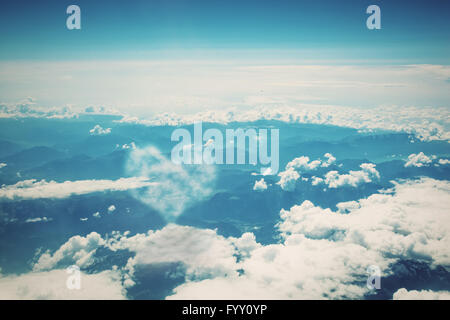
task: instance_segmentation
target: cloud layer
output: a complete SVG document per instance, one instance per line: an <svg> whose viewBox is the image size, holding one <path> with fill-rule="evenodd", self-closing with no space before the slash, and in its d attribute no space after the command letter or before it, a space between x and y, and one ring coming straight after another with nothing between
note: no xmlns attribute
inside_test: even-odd
<svg viewBox="0 0 450 320"><path fill-rule="evenodd" d="M68 289L66 283L68 276L65 269L46 271L48 272L33 272L16 276L11 275L5 276L0 275L0 300L12 299L15 300L88 300L109 299L116 300L127 298L119 280L121 275L114 271L105 271L95 274L91 274L81 273L81 286L79 290L75 289Z"/></svg>
<svg viewBox="0 0 450 320"><path fill-rule="evenodd" d="M391 274L390 265L400 260L409 259L424 261L433 266L450 267L450 217L448 213L450 188L450 183L427 178L397 182L393 188L357 201L339 203L337 211L321 208L306 200L288 210L282 210L277 228L280 238L278 243L264 245L257 243L254 234L246 232L240 238L219 236L215 230L169 224L161 230L130 236L128 232L122 233L116 232L104 238L94 232L84 237L73 237L53 253L47 251L41 254L34 267L35 273L76 263L82 267L90 266L95 260L93 253L100 247L106 247L111 250L127 250L135 254L120 270L122 278L116 282L127 289L135 284L135 267L163 263L180 262L185 268L186 282L175 288L169 299L282 299L325 299L362 298L371 291L366 287L367 266L374 265L380 267L383 277ZM393 297L397 299L417 295L426 299L434 298L436 294L399 291ZM438 296L447 297L445 291Z"/></svg>
<svg viewBox="0 0 450 320"><path fill-rule="evenodd" d="M151 182L148 178L138 177L134 177L130 178L121 178L117 180L89 180L67 181L60 183L53 181L48 182L44 180L38 181L34 179L21 181L13 185L3 185L0 189L0 199L17 200L27 199L50 198L60 199L69 197L73 195L80 195L97 192L110 191L122 191L152 186L156 185L156 182Z"/></svg>

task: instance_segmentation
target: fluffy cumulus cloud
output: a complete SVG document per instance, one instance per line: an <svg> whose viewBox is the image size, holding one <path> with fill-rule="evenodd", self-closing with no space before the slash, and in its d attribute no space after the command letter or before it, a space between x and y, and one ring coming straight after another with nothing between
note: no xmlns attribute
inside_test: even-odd
<svg viewBox="0 0 450 320"><path fill-rule="evenodd" d="M184 209L209 196L213 190L215 178L215 167L207 165L189 165L185 166L176 164L166 157L157 149L153 147L137 148L130 152L126 167L129 174L132 175L150 178L157 183L146 188L136 190L132 193L137 199L161 212L168 220L173 219L184 211Z"/></svg>
<svg viewBox="0 0 450 320"><path fill-rule="evenodd" d="M186 266L186 276L193 279L201 279L213 277L224 276L237 273L236 268L235 248L231 240L218 235L215 230L201 229L185 226L181 226L173 224L169 224L161 230L155 231L150 231L146 234L139 234L129 237L119 234L108 242L109 248L113 250L126 249L134 253L134 257L127 262L127 269L133 272L135 265L148 265L157 263L180 262Z"/></svg>
<svg viewBox="0 0 450 320"><path fill-rule="evenodd" d="M91 135L106 135L111 133L111 128L103 128L99 125L98 124L94 126L95 127L89 130L91 131L89 131Z"/></svg>
<svg viewBox="0 0 450 320"><path fill-rule="evenodd" d="M90 180L68 181L60 183L53 181L48 182L44 180L38 181L34 179L21 181L13 185L5 185L0 188L0 199L16 200L27 199L50 198L66 198L75 195L79 195L97 192L110 191L122 191L152 186L156 184L155 182L151 182L148 178L142 177L133 177L131 178L121 178L117 180Z"/></svg>
<svg viewBox="0 0 450 320"><path fill-rule="evenodd" d="M407 289L403 288L401 288L394 293L393 298L395 300L450 300L450 291L439 291L423 290L419 291L415 290L408 291Z"/></svg>
<svg viewBox="0 0 450 320"><path fill-rule="evenodd" d="M287 191L294 191L295 189L296 182L300 177L299 173L296 171L291 167L279 173L278 175L280 178L279 182L276 183L284 190Z"/></svg>
<svg viewBox="0 0 450 320"><path fill-rule="evenodd" d="M405 164L404 166L407 167L420 167L427 166L431 164L433 160L433 157L426 156L423 152L421 152L417 154L412 154L408 156L408 160Z"/></svg>
<svg viewBox="0 0 450 320"><path fill-rule="evenodd" d="M364 163L360 165L361 170L355 171L351 171L347 174L341 174L337 171L330 171L324 175L324 183L330 188L336 188L345 186L356 187L360 185L365 183L369 183L380 178L380 173L375 169L376 165L369 163Z"/></svg>
<svg viewBox="0 0 450 320"><path fill-rule="evenodd" d="M286 211L282 209L281 216L283 220L279 227L281 232L285 235L300 233L311 239L331 239L358 244L372 251L380 253L384 256L403 258L422 259L434 264L450 265L450 215L448 214L450 183L431 179L424 179L417 181L406 181L395 185L394 189L389 192L373 195L363 200L341 203L338 207L338 212L320 208L307 201Z"/></svg>
<svg viewBox="0 0 450 320"><path fill-rule="evenodd" d="M267 184L264 179L265 178L261 178L260 180L255 181L255 183L253 189L255 191L263 191L267 189Z"/></svg>
<svg viewBox="0 0 450 320"><path fill-rule="evenodd" d="M335 170L330 171L322 177L313 176L310 183L314 186L325 184L329 188L336 188L345 186L356 187L364 183L369 183L379 179L380 175L376 168L376 164L364 163L360 165L361 170L355 171L349 171L349 173L341 174ZM333 155L327 152L324 156L325 160L321 159L311 160L306 156L302 156L294 159L287 164L285 170L279 173L278 175L280 179L277 184L285 191L295 191L296 181L300 179L302 173L314 171L320 168L326 168L335 163L336 159ZM310 181L306 178L301 181Z"/></svg>
<svg viewBox="0 0 450 320"><path fill-rule="evenodd" d="M332 154L328 153L327 152L324 156L325 160L319 159L314 160L310 161L310 158L306 156L302 156L294 159L291 161L286 165L286 169L292 168L301 171L309 171L317 169L319 167L327 167L336 161L336 159Z"/></svg>
<svg viewBox="0 0 450 320"><path fill-rule="evenodd" d="M0 169L5 167L8 165L5 163L0 163Z"/></svg>
<svg viewBox="0 0 450 320"><path fill-rule="evenodd" d="M122 299L126 299L125 291L119 280L120 276L117 271L111 270L93 274L80 273L80 289L69 289L66 284L69 276L65 269L55 269L55 270L39 272L32 272L20 275L14 275L2 276L0 273L0 300L11 299L18 300L42 300L46 299L57 300L73 300Z"/></svg>
<svg viewBox="0 0 450 320"><path fill-rule="evenodd" d="M294 159L287 164L284 171L281 172L277 175L281 178L277 184L284 190L287 191L294 191L295 189L296 181L301 177L301 173L315 170L321 167L327 167L334 163L337 159L331 154L327 152L324 156L325 159L320 159L312 160L307 156L302 156ZM313 185L318 184L320 180L316 179L312 181Z"/></svg>
<svg viewBox="0 0 450 320"><path fill-rule="evenodd" d="M346 203L340 207L345 213L320 208L308 201L281 212L281 220L278 226L282 239L281 243L262 246L254 242L248 248L244 257L237 265L243 272L239 275L211 278L200 281L188 281L175 289L172 299L201 298L221 298L248 299L248 297L266 299L360 298L366 293L365 282L367 278L366 268L370 265L376 265L380 267L384 276L390 274L389 265L399 259L422 259L433 264L450 265L449 217L448 213L450 184L446 182L429 179L423 179L418 181L407 181L397 184L391 192L377 194L353 203Z"/></svg>
<svg viewBox="0 0 450 320"><path fill-rule="evenodd" d="M116 209L115 205L110 205L108 208L108 213L113 213Z"/></svg>
<svg viewBox="0 0 450 320"><path fill-rule="evenodd" d="M83 270L96 262L95 254L98 249L102 247L113 251L126 250L134 254L125 265L109 271L120 271L121 278L117 280L126 287L134 285L133 277L136 266L149 266L153 264L175 262L184 264L187 278L200 280L207 278L225 277L231 274L237 274L236 254L237 247L244 256L255 245L254 236L243 236L239 239L222 237L214 230L169 224L162 229L155 231L150 230L148 233L129 236L129 232L120 233L115 232L103 238L97 233L93 232L84 237L80 236L72 237L58 249L52 253L48 250L38 256L33 266L34 273L61 269L75 264Z"/></svg>
<svg viewBox="0 0 450 320"><path fill-rule="evenodd" d="M436 155L426 155L422 152L417 153L419 154L410 154L407 159L404 166L407 167L417 167L419 168L424 167L428 167L432 165L436 167L442 166L446 166L450 164L450 160L444 158L438 159Z"/></svg>
<svg viewBox="0 0 450 320"><path fill-rule="evenodd" d="M71 265L75 264L81 268L89 266L94 262L93 257L97 249L105 244L105 240L96 232L92 232L85 237L79 236L75 236L71 238L57 250L52 255L49 250L40 255L33 267L34 271L50 270L62 265Z"/></svg>
<svg viewBox="0 0 450 320"><path fill-rule="evenodd" d="M253 233L245 233L239 238L221 236L214 230L169 224L160 230L134 235L116 232L104 237L93 232L84 237L74 236L54 252L44 252L37 259L32 273L22 276L24 284L30 286L34 283L34 276L74 264L84 268L93 263L96 250L103 246L113 251L128 250L134 254L122 267L107 271L119 273L121 278L110 284L118 295L135 284L137 267L165 263L181 263L184 268L186 282L176 287L168 299L299 299L328 299L361 298L369 292L366 286L368 265L379 266L383 276L391 275L390 265L398 260L411 259L428 262L432 266L438 265L450 267L450 217L447 210L450 205L450 183L427 178L397 182L394 187L364 199L339 204L337 211L321 208L307 201L280 212L280 220L277 226L280 238L278 243L264 245L257 243ZM415 292L400 290L395 293L394 298L418 295L422 298L445 297L445 293ZM42 287L43 292L51 291L54 284L50 284L48 288ZM101 274L91 274L97 278Z"/></svg>

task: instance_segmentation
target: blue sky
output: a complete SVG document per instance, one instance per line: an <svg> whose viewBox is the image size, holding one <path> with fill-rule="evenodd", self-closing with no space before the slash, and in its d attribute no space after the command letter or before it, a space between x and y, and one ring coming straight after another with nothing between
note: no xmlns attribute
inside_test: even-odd
<svg viewBox="0 0 450 320"><path fill-rule="evenodd" d="M0 3L0 102L13 104L32 96L41 106L70 106L82 108L92 105L107 106L142 116L167 111L181 113L228 107L249 107L275 101L280 104L308 103L365 107L376 107L382 105L447 107L450 82L449 2L436 0L426 1L367 1L363 0L273 1L162 0L152 1L87 1L83 0L33 1L17 0ZM81 7L81 30L66 29L67 7L75 3ZM377 4L381 9L381 30L370 30L366 28L367 6Z"/></svg>
<svg viewBox="0 0 450 320"><path fill-rule="evenodd" d="M140 59L197 57L206 58L219 56L240 58L246 50L252 59L259 57L266 58L275 56L284 59L359 59L383 60L396 63L428 63L449 64L449 3L445 1L375 1L356 0L334 1L329 0L309 1L289 1L285 0L269 1L164 0L160 1L83 1L20 1L2 1L0 13L0 40L2 44L0 60L31 59L59 60L76 59ZM69 4L79 4L82 14L82 30L70 31L65 28L66 9ZM369 4L378 4L381 8L382 30L370 31L365 26L367 15L365 11Z"/></svg>

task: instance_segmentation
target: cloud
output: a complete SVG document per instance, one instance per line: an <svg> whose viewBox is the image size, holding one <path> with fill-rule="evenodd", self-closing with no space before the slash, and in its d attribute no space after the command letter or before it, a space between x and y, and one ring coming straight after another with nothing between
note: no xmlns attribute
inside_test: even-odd
<svg viewBox="0 0 450 320"><path fill-rule="evenodd" d="M417 154L412 154L408 156L408 160L405 164L404 166L407 167L420 167L427 166L432 163L432 159L434 158L426 156L423 152L421 152Z"/></svg>
<svg viewBox="0 0 450 320"><path fill-rule="evenodd" d="M314 177L316 176L312 177L311 185L312 184L314 186L316 186L324 182L324 180L322 178L318 177Z"/></svg>
<svg viewBox="0 0 450 320"><path fill-rule="evenodd" d="M52 218L43 217L41 218L42 217L39 217L35 218L29 218L25 220L25 223L30 223L41 222L45 222L52 221Z"/></svg>
<svg viewBox="0 0 450 320"><path fill-rule="evenodd" d="M133 177L131 178L121 178L117 180L90 180L68 181L60 183L53 181L48 182L44 180L38 181L34 179L21 181L13 185L3 185L0 189L0 199L16 200L27 199L50 198L55 198L59 199L69 197L73 195L80 195L97 192L110 191L122 191L152 186L157 184L154 182L150 182L148 178L140 177Z"/></svg>
<svg viewBox="0 0 450 320"><path fill-rule="evenodd" d="M166 219L173 219L183 212L187 208L195 203L204 199L212 194L215 178L215 170L214 166L204 165L179 165L174 163L168 159L157 149L153 147L139 148L130 151L126 166L127 172L131 175L136 175L150 178L157 183L148 187L132 192L133 196L144 203L154 208L164 215Z"/></svg>
<svg viewBox="0 0 450 320"><path fill-rule="evenodd" d="M427 107L381 106L374 108L362 108L327 105L317 105L296 103L291 105L282 104L274 108L269 106L255 107L240 109L235 108L205 111L194 114L185 114L165 113L157 115L149 119L142 119L124 116L119 122L140 124L151 126L192 124L201 121L225 124L233 122L251 122L261 120L274 120L289 123L297 123L331 125L352 128L367 132L383 130L408 133L423 141L444 140L450 140L449 122L450 112L447 108Z"/></svg>
<svg viewBox="0 0 450 320"><path fill-rule="evenodd" d="M346 186L356 187L361 184L368 183L380 178L380 174L375 168L375 164L364 163L359 166L363 170L355 171L351 171L347 174L340 174L337 170L330 171L322 177L324 178L313 176L310 183L314 186L317 186L321 184L325 184L330 188L336 188ZM287 164L285 171L281 172L277 175L281 178L277 184L285 191L294 191L295 189L296 181L301 178L301 173L313 171L319 168L325 168L336 162L336 158L330 153L326 153L324 156L326 160L317 159L313 160L306 156L302 156L294 159ZM308 179L302 179L302 181L308 181Z"/></svg>
<svg viewBox="0 0 450 320"><path fill-rule="evenodd" d="M326 162L322 162L321 166L323 167L327 167L332 164L336 161L336 159L331 153L328 153L324 154L324 157L328 159L327 160Z"/></svg>
<svg viewBox="0 0 450 320"><path fill-rule="evenodd" d="M351 171L347 174L341 174L337 171L330 171L324 175L324 183L330 188L336 188L345 186L356 187L364 183L369 183L380 178L379 172L375 169L376 165L369 163L364 163L359 166L363 170L355 171Z"/></svg>
<svg viewBox="0 0 450 320"><path fill-rule="evenodd" d="M331 153L327 153L323 155L326 160L318 159L312 160L307 156L302 156L294 159L287 164L284 171L279 173L278 175L282 179L277 183L284 191L294 191L296 182L301 176L299 175L304 172L313 171L321 167L327 167L334 163L336 159ZM317 185L324 180L315 176L312 181L312 185ZM302 181L309 181L305 178L302 178Z"/></svg>
<svg viewBox="0 0 450 320"><path fill-rule="evenodd" d="M286 165L286 169L292 168L295 169L300 172L305 172L315 170L320 167L327 167L332 164L336 161L336 159L332 154L328 153L327 153L323 155L326 159L327 160L315 159L317 160L312 160L307 156L303 156L296 158L291 161Z"/></svg>
<svg viewBox="0 0 450 320"><path fill-rule="evenodd" d="M0 300L10 299L15 300L41 300L45 299L54 300L70 300L68 299L83 300L112 299L112 300L125 299L125 292L121 284L119 272L115 271L105 271L94 274L81 273L81 286L80 290L71 290L67 288L66 281L70 275L63 269L59 270L53 270L45 272L32 272L20 275L12 275L4 276L0 275Z"/></svg>
<svg viewBox="0 0 450 320"><path fill-rule="evenodd" d="M242 274L207 279L200 281L189 281L175 288L174 293L169 299L246 299L250 298L255 299L344 299L361 298L368 292L365 286L367 277L366 268L370 265L376 265L381 268L383 277L390 274L389 264L402 259L424 260L436 265L450 266L449 218L448 214L450 183L431 179L422 179L415 181L403 181L388 192L373 195L368 198L342 205L340 210L345 209L345 214L317 207L309 201L280 212L281 221L278 226L283 241L279 244L261 245L254 243L237 265Z"/></svg>
<svg viewBox="0 0 450 320"><path fill-rule="evenodd" d="M440 291L422 290L421 291L413 290L409 291L403 287L395 292L393 296L393 300L450 300L450 291Z"/></svg>
<svg viewBox="0 0 450 320"><path fill-rule="evenodd" d="M291 167L289 168L288 168L284 171L280 172L278 175L280 178L279 182L276 183L284 190L287 191L291 191L291 192L295 190L296 181L300 178L300 176L298 172L294 170L295 169Z"/></svg>
<svg viewBox="0 0 450 320"><path fill-rule="evenodd" d="M108 213L113 213L116 209L117 208L113 205L110 205L108 208Z"/></svg>
<svg viewBox="0 0 450 320"><path fill-rule="evenodd" d="M390 130L410 133L424 140L449 140L448 122L450 110L446 107L429 107L430 105L445 106L448 100L448 82L450 67L445 65L388 65L375 67L364 65L323 65L324 61L307 65L302 64L286 65L279 60L255 66L255 61L212 61L207 58L207 62L193 61L145 61L45 62L2 62L0 68L2 77L21 89L27 81L30 92L44 92L49 87L55 88L51 98L51 105L63 104L68 100L79 106L94 101L100 101L104 104L117 106L128 113L133 108L136 114L124 117L122 122L132 122L150 125L178 125L202 121L223 123L262 120L277 120L286 122L324 124L355 128L362 130ZM96 112L107 113L105 108L87 108L78 112L69 110L65 112L37 106L32 98L13 105L0 104L0 116L77 116L85 113ZM22 94L11 89L14 85L10 85L0 89L2 98L12 101ZM158 90L149 91L146 85L150 82L158 83ZM72 77L70 86L59 79L68 75ZM403 105L383 105L387 101L402 101ZM335 101L337 105L324 105L323 101ZM151 111L160 113L155 116L148 111L148 105L152 106ZM146 114L150 117L139 119L134 116ZM97 90L91 90L93 82ZM310 101L323 103L314 105ZM117 86L126 90L116 90ZM184 111L193 110L190 114ZM207 80L203 74L209 75ZM83 95L75 94L83 91Z"/></svg>
<svg viewBox="0 0 450 320"><path fill-rule="evenodd" d="M264 180L264 178L261 178L261 180L256 181L253 188L254 191L263 191L267 189L267 184Z"/></svg>
<svg viewBox="0 0 450 320"><path fill-rule="evenodd" d="M105 129L101 127L101 126L97 124L89 131L91 135L106 135L111 133L111 128L105 128Z"/></svg>
<svg viewBox="0 0 450 320"><path fill-rule="evenodd" d="M53 107L41 106L37 104L36 99L30 97L16 103L0 103L0 118L35 118L58 119L67 119L78 118L82 115L86 114L91 115L108 115L125 116L125 114L121 113L117 110L100 106L93 106L82 109L67 105L59 107Z"/></svg>
<svg viewBox="0 0 450 320"><path fill-rule="evenodd" d="M77 116L76 112L74 112L70 106L62 107L58 108L40 107L36 105L35 99L32 98L28 98L15 104L10 104L0 103L0 118L42 118L59 119L66 118L76 118Z"/></svg>
<svg viewBox="0 0 450 320"><path fill-rule="evenodd" d="M0 163L0 169L5 167L8 165L5 163Z"/></svg>
<svg viewBox="0 0 450 320"><path fill-rule="evenodd" d="M428 167L432 165L436 167L443 166L450 164L450 160L448 159L444 159L442 158L437 160L437 156L435 155L430 155L428 156L421 152L417 154L409 154L408 159L405 164L404 167Z"/></svg>
<svg viewBox="0 0 450 320"><path fill-rule="evenodd" d="M72 265L74 264L81 268L91 265L94 261L93 256L97 249L105 244L105 240L96 232L92 232L85 237L79 236L75 236L71 238L57 250L52 255L49 250L40 255L33 267L33 271L51 270L57 267L61 264L64 266Z"/></svg>
<svg viewBox="0 0 450 320"><path fill-rule="evenodd" d="M113 250L122 249L126 249L136 254L133 258L128 261L127 268L132 271L136 265L147 265L159 263L176 262L182 262L186 268L186 277L193 279L202 279L210 277L225 276L233 273L237 273L236 268L235 248L229 240L217 234L216 230L202 229L186 226L181 226L173 224L169 224L160 230L154 231L150 231L146 234L138 234L134 236L128 237L120 235L108 243L108 247Z"/></svg>
<svg viewBox="0 0 450 320"><path fill-rule="evenodd" d="M427 178L395 182L393 188L372 195L365 199L337 204L337 211L316 206L307 200L280 213L280 220L276 227L281 240L277 243L264 245L257 243L254 234L247 232L238 238L221 236L214 230L169 224L160 230L130 236L128 231L124 233L114 232L104 238L94 232L84 237L74 236L53 253L46 251L39 257L34 267L35 272L75 264L85 267L94 263L93 255L98 248L105 247L113 251L126 250L134 254L121 269L124 287L134 286L136 276L134 271L137 267L163 263L180 262L184 266L186 281L177 287L167 299L303 299L353 299L362 298L369 292L366 286L367 266L379 265L383 277L391 274L390 265L400 260L411 260L424 261L433 266L450 266L450 224L448 210L450 203L450 182ZM400 298L405 291L399 290L395 295Z"/></svg>
<svg viewBox="0 0 450 320"><path fill-rule="evenodd" d="M294 206L290 210L281 212L282 221L279 226L280 231L286 236L299 233L313 239L328 239L332 238L339 241L356 243L368 249L382 254L387 257L421 259L435 264L450 265L450 218L448 214L450 183L427 178L415 181L396 182L394 189L387 191L392 193L374 194L366 199L338 204L339 212L333 212L329 209L322 209L315 206L309 201L305 201L299 206Z"/></svg>
<svg viewBox="0 0 450 320"><path fill-rule="evenodd" d="M121 149L127 150L128 149L136 149L136 146L134 142L129 143L131 144L126 144L122 145ZM119 147L119 145L116 145L116 147Z"/></svg>
<svg viewBox="0 0 450 320"><path fill-rule="evenodd" d="M305 156L301 156L301 157L295 159L291 161L286 165L286 169L293 168L293 169L297 169L300 171L305 171L314 170L318 168L321 164L322 162L319 160L310 161L309 157Z"/></svg>

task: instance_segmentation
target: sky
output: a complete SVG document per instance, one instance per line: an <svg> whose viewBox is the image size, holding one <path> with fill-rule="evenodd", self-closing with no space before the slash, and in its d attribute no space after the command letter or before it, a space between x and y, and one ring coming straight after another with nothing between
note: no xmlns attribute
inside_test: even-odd
<svg viewBox="0 0 450 320"><path fill-rule="evenodd" d="M2 1L0 9L0 76L0 103L16 103L31 96L44 107L104 105L140 114L150 114L165 111L181 112L246 105L250 101L273 101L275 96L280 103L303 102L364 107L386 105L447 106L450 77L448 68L450 53L449 31L450 5L448 1L367 1L363 0L275 1L196 1L192 0L136 1L19 1ZM367 7L376 3L381 9L381 30L370 30L366 27ZM81 9L81 30L66 29L67 7L76 3ZM421 67L414 69L418 65L433 65L436 72Z"/></svg>
<svg viewBox="0 0 450 320"><path fill-rule="evenodd" d="M450 278L450 113L449 102L450 82L449 1L312 0L308 1L195 0L74 0L0 1L0 299L124 298L145 299L241 298L248 299L341 299L425 297L449 298ZM279 144L270 142L270 146L279 145L279 170L260 172L261 166L179 166L169 159L176 142L172 137L174 130L202 121L207 129L271 129L279 130ZM67 266L76 265L82 270L82 291L67 290ZM81 7L81 30L66 29L67 6L75 4ZM369 266L377 266L382 274L382 291L368 291L366 280ZM381 30L368 30L366 8L375 3L381 8ZM205 139L202 152L219 142Z"/></svg>
<svg viewBox="0 0 450 320"><path fill-rule="evenodd" d="M292 1L285 0L271 1L164 0L104 1L26 1L2 1L0 23L2 48L0 58L4 60L27 59L86 59L117 58L121 59L163 57L167 55L177 57L177 51L190 52L194 55L198 51L206 55L208 50L214 51L263 49L290 52L292 58L367 59L407 60L448 63L449 37L449 2L436 0L386 1L346 0ZM374 31L366 29L366 8L372 4L380 5L382 17L382 30ZM71 3L81 7L82 30L70 31L66 29L66 9Z"/></svg>

